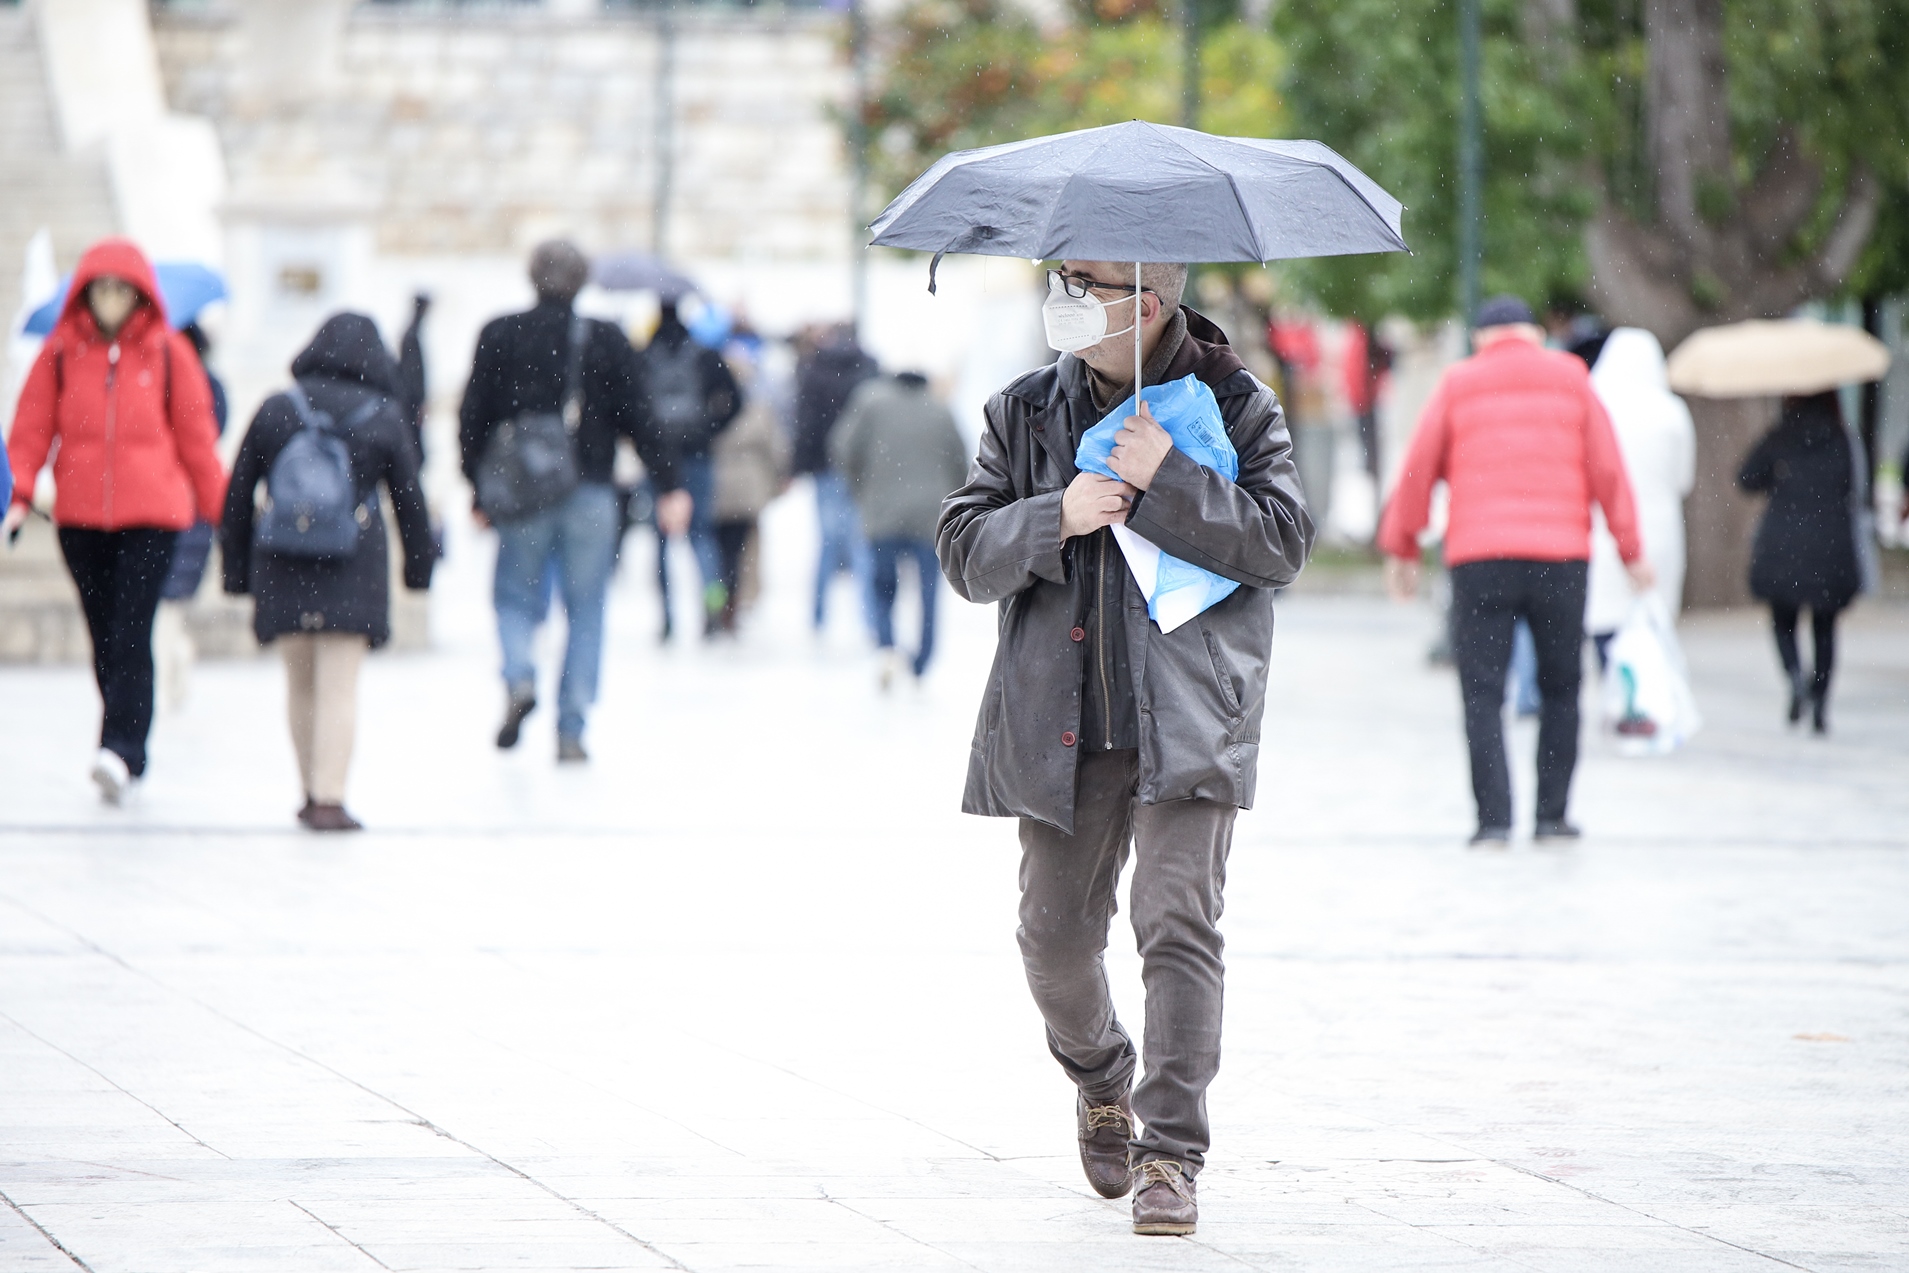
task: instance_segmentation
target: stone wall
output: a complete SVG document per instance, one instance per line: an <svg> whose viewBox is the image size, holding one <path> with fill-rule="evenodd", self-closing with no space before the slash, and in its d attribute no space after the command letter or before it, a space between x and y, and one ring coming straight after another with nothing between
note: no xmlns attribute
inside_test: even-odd
<svg viewBox="0 0 1909 1273"><path fill-rule="evenodd" d="M170 107L213 119L223 143L235 205L300 199L367 210L377 252L390 255L515 254L554 231L573 234L593 248L651 248L658 178L660 30L654 17L616 11L570 17L537 10L460 12L372 9L319 0L288 6L263 0L229 9L171 11L155 20ZM848 90L836 19L810 12L690 13L676 19L670 113L674 120L667 249L681 258L844 259L848 253L846 157L834 113ZM311 50L304 60L284 58L285 46Z"/></svg>

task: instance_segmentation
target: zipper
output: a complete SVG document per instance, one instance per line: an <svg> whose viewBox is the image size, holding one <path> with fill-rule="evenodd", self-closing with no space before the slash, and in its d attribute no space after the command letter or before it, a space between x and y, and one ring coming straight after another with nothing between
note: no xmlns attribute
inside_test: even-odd
<svg viewBox="0 0 1909 1273"><path fill-rule="evenodd" d="M1107 664L1105 633L1106 622L1105 583L1106 547L1111 537L1111 530L1104 530L1100 537L1096 576L1097 615L1096 628L1096 642L1098 649L1099 676L1103 693L1103 713L1104 751L1113 749L1111 710L1111 690Z"/></svg>
<svg viewBox="0 0 1909 1273"><path fill-rule="evenodd" d="M108 529L113 528L113 470L115 454L117 369L120 358L120 345L115 340L109 347L107 354L109 364L106 379L105 451L102 464L103 496L102 520Z"/></svg>

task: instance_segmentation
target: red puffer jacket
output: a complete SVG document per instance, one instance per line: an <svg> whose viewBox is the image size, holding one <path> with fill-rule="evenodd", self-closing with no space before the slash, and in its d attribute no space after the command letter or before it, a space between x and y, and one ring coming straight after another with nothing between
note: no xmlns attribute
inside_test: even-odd
<svg viewBox="0 0 1909 1273"><path fill-rule="evenodd" d="M1625 562L1635 561L1642 552L1633 496L1609 416L1593 390L1583 361L1515 337L1501 340L1447 369L1423 412L1380 526L1377 546L1394 557L1417 557L1417 536L1427 523L1433 488L1442 479L1451 492L1444 558L1451 566L1484 559L1585 560L1590 556L1591 503L1599 504Z"/></svg>
<svg viewBox="0 0 1909 1273"><path fill-rule="evenodd" d="M57 493L54 516L58 525L104 530L138 527L185 530L197 517L218 521L227 481L216 453L217 434L209 385L190 341L169 328L152 271L141 250L125 239L108 239L92 246L81 259L60 318L35 361L19 399L7 451L17 480L14 501L30 501L37 476L52 450ZM135 286L144 298L112 341L105 339L84 299L89 282L113 275Z"/></svg>

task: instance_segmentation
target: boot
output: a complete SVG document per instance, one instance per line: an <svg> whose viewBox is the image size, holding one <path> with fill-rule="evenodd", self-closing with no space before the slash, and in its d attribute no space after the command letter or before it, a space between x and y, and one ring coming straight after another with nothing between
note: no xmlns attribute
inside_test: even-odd
<svg viewBox="0 0 1909 1273"><path fill-rule="evenodd" d="M534 691L529 689L509 691L506 713L496 739L497 748L507 750L513 748L519 740L522 724L536 706Z"/></svg>
<svg viewBox="0 0 1909 1273"><path fill-rule="evenodd" d="M1787 719L1792 726L1801 720L1805 703L1809 695L1808 683L1800 667L1788 669L1791 688L1791 694Z"/></svg>
<svg viewBox="0 0 1909 1273"><path fill-rule="evenodd" d="M1812 690L1810 697L1812 716L1812 730L1815 735L1822 736L1827 734L1827 690Z"/></svg>
<svg viewBox="0 0 1909 1273"><path fill-rule="evenodd" d="M1101 1105L1091 1104L1083 1092L1077 1099L1077 1132L1082 1166L1091 1186L1104 1198L1119 1198L1129 1191L1132 1181L1129 1159L1129 1143L1136 1130L1128 1094L1123 1094L1112 1103Z"/></svg>

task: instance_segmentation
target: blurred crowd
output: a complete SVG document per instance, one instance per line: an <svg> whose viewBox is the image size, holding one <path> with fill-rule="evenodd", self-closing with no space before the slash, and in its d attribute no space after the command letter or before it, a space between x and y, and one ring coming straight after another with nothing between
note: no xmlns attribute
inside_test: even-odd
<svg viewBox="0 0 1909 1273"><path fill-rule="evenodd" d="M761 514L801 476L811 480L821 532L812 621L822 628L835 578L848 575L860 623L881 653L880 687L923 676L933 653L938 574L932 541L941 498L964 477L968 453L951 414L921 373L885 374L846 323L803 328L780 359L743 316L690 300L694 285L655 264L636 283L657 295L659 322L640 346L618 324L576 312L593 264L572 242L542 243L528 262L537 303L483 327L459 408L457 443L472 517L498 540L493 591L505 703L495 745L513 749L539 705L536 632L558 605L566 632L554 706L558 762L581 763L601 669L606 595L627 535L639 525L654 529L664 642L676 638L672 590L691 587L707 642L736 636L760 590ZM10 538L34 515L49 516L83 607L104 712L91 776L108 803L124 803L144 779L155 704L154 630L165 600L194 596L217 541L225 592L253 597L253 634L285 662L288 721L305 798L298 821L319 832L359 829L344 800L355 735L358 674L365 654L391 640L391 584L428 590L445 541L419 481L426 449L422 295L393 355L372 318L344 311L326 319L245 428L229 472L218 456L227 403L194 314L172 311L151 262L128 240L99 242L81 258L24 387L0 473ZM896 633L896 598L910 575L920 596L918 633ZM697 578L672 580L668 540L685 541ZM49 466L56 481L51 510L35 508L36 479Z"/></svg>

